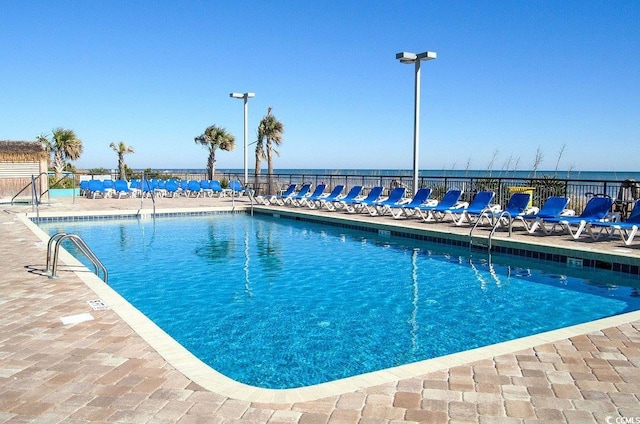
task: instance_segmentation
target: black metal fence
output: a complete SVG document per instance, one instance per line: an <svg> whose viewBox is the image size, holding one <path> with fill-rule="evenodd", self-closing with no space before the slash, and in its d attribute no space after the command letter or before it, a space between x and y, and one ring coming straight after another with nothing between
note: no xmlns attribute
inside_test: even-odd
<svg viewBox="0 0 640 424"><path fill-rule="evenodd" d="M447 190L454 188L463 190L463 201L470 201L477 192L483 190L491 190L496 193L495 202L505 206L512 193L524 191L532 193L532 205L540 206L549 196L566 196L570 198L570 208L580 213L591 196L605 194L617 200L621 187L629 181L612 180L564 179L552 177L530 178L498 177L482 177L424 176L419 178L418 186L432 188L432 198L440 199ZM280 173L271 175L263 174L256 180L255 175L250 173L248 186L258 195L275 194L284 190L292 183L299 184L310 183L314 185L325 183L329 190L340 183L348 189L356 184L368 189L375 186L384 186L386 194L395 187L407 187L409 196L412 196L412 176L404 175L362 175L358 174ZM205 173L179 173L165 174L157 172L151 177L160 178L173 178L191 180L199 180L207 178ZM231 179L243 182L244 174L224 172L217 175L225 187ZM636 192L640 191L640 186L634 182Z"/></svg>
<svg viewBox="0 0 640 424"><path fill-rule="evenodd" d="M532 178L488 177L419 177L419 187L432 188L432 198L439 199L448 190L454 188L463 190L463 201L470 201L477 191L491 190L496 193L495 202L504 206L511 195L516 192L530 192L532 196L532 204L539 206L550 196L566 196L570 198L570 207L579 213L583 210L589 198L595 195L607 195L616 199L624 181L604 180L561 179L552 177ZM273 194L281 191L293 183L297 184L310 183L314 185L325 183L329 190L336 185L343 184L347 190L354 185L361 185L366 189L376 186L383 186L387 192L393 188L402 186L407 187L411 196L412 176L393 176L317 174L312 174L283 174L261 175L257 182L253 175L249 176L249 186L258 194ZM222 175L227 179L242 180L244 175L228 173ZM269 182L271 178L273 187L269 193Z"/></svg>

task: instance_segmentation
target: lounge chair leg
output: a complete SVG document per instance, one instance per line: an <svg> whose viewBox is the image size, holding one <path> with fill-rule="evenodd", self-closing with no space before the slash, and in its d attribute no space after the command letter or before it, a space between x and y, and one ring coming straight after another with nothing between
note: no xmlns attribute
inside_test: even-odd
<svg viewBox="0 0 640 424"><path fill-rule="evenodd" d="M625 244L625 245L629 246L633 240L637 232L639 227L634 225L626 238L625 238L623 233L623 240Z"/></svg>
<svg viewBox="0 0 640 424"><path fill-rule="evenodd" d="M575 233L576 234L572 233L570 225L567 225L566 227L573 238L574 240L578 239L585 228L587 223L585 220L581 220L578 228Z"/></svg>

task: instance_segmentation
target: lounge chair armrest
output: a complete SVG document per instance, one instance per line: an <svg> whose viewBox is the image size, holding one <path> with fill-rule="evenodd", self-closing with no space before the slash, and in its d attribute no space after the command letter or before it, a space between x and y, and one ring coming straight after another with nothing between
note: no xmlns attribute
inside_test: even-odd
<svg viewBox="0 0 640 424"><path fill-rule="evenodd" d="M571 209L564 209L560 214L560 216L575 216L575 211Z"/></svg>
<svg viewBox="0 0 640 424"><path fill-rule="evenodd" d="M469 203L467 202L457 202L453 207L452 209L467 208L469 205Z"/></svg>
<svg viewBox="0 0 640 424"><path fill-rule="evenodd" d="M621 222L621 214L618 212L611 212L609 213L602 219L606 222Z"/></svg>
<svg viewBox="0 0 640 424"><path fill-rule="evenodd" d="M501 212L502 210L502 208L500 204L490 204L486 209L486 210L494 213Z"/></svg>
<svg viewBox="0 0 640 424"><path fill-rule="evenodd" d="M432 207L437 206L438 202L436 199L428 199L423 205L430 207Z"/></svg>
<svg viewBox="0 0 640 424"><path fill-rule="evenodd" d="M538 213L539 212L539 208L534 206L530 206L532 207L527 207L524 212L525 215L534 215Z"/></svg>

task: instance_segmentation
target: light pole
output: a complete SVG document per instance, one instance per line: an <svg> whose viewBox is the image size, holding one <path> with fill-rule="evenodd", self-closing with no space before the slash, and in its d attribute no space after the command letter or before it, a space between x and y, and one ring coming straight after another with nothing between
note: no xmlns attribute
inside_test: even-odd
<svg viewBox="0 0 640 424"><path fill-rule="evenodd" d="M418 188L419 164L419 135L420 101L420 67L421 61L436 59L437 55L436 52L426 52L417 54L406 52L401 52L396 54L396 58L402 63L408 64L415 63L415 85L414 108L414 132L413 155L413 195L417 192Z"/></svg>
<svg viewBox="0 0 640 424"><path fill-rule="evenodd" d="M249 92L244 93L240 93L232 92L229 97L240 99L244 99L244 187L246 188L248 181L248 99L255 97L255 93Z"/></svg>

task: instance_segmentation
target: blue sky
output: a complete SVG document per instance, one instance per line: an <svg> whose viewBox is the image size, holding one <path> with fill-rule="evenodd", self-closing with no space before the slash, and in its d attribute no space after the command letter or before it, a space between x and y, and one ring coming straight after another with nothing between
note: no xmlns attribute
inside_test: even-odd
<svg viewBox="0 0 640 424"><path fill-rule="evenodd" d="M258 122L272 106L274 115L285 124L285 135L274 168L373 169L412 169L414 67L397 62L395 53L435 51L439 58L422 64L420 169L487 169L531 169L538 150L544 157L539 169L563 169L578 171L639 171L640 144L640 1L175 1L3 1L0 20L0 140L30 140L57 127L73 129L84 142L84 154L75 164L78 168L117 167L117 158L108 143L123 141L137 150L125 158L132 168L205 168L207 151L192 140L211 124L223 126L236 137L236 150L217 153L218 168L243 168L243 101L229 98L230 91L257 93L249 102L249 142L254 141ZM254 168L253 150L250 145L249 170Z"/></svg>

